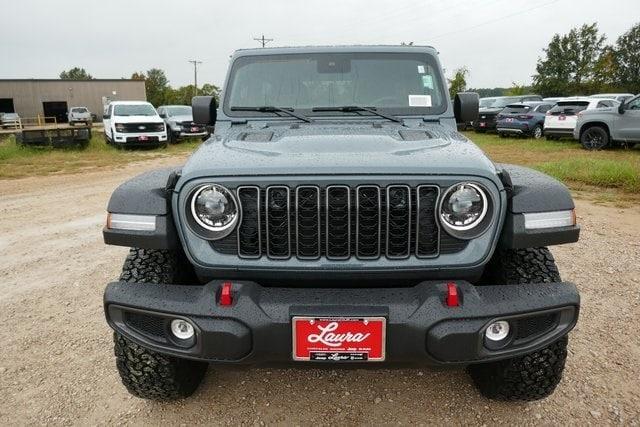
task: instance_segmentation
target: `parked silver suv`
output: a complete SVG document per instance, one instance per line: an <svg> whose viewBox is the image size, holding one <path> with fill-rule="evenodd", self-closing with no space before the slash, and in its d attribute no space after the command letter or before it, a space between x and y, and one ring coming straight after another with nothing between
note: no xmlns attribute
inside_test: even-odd
<svg viewBox="0 0 640 427"><path fill-rule="evenodd" d="M92 119L91 112L85 107L72 107L69 111L68 116L68 120L69 124L73 126L73 125L77 123L81 123L90 126L92 123Z"/></svg>
<svg viewBox="0 0 640 427"><path fill-rule="evenodd" d="M618 108L597 109L581 111L578 115L577 122L573 134L574 138L579 140L583 147L587 149L601 149L612 146L625 144L626 145L632 145L640 143L640 95L637 95L626 102L620 104Z"/></svg>

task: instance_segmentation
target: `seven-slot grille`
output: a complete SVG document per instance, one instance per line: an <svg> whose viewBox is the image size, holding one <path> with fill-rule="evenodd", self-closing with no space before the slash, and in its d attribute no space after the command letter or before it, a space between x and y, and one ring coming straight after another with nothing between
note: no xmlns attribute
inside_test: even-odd
<svg viewBox="0 0 640 427"><path fill-rule="evenodd" d="M313 260L322 257L333 260L346 260L354 257L362 260L375 259L384 256L390 259L406 259L413 255L424 258L437 257L440 251L440 232L435 213L440 189L434 185L422 185L415 187L393 183L385 187L374 185L362 185L355 187L343 185L331 185L324 187L305 185L290 188L284 185L275 185L264 188L253 186L239 186L236 191L242 210L242 219L235 233L222 241L212 243L214 247L228 254L233 245L241 258L258 258L266 256L272 259L287 259L294 257L303 260Z"/></svg>

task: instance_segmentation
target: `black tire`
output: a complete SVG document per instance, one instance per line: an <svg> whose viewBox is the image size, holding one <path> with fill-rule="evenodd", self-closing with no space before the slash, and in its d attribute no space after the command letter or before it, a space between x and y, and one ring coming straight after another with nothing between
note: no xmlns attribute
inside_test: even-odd
<svg viewBox="0 0 640 427"><path fill-rule="evenodd" d="M600 126L591 126L582 132L580 136L580 140L581 144L585 149L590 150L600 150L606 148L609 144L609 135L606 129Z"/></svg>
<svg viewBox="0 0 640 427"><path fill-rule="evenodd" d="M567 355L568 336L564 336L540 350L518 357L487 363L470 365L467 370L480 393L490 399L510 401L531 401L545 398L552 394L561 380ZM532 283L545 283L561 281L560 275L550 250L544 248L536 248L496 251L486 270L482 281L488 284L513 285Z"/></svg>
<svg viewBox="0 0 640 427"><path fill-rule="evenodd" d="M176 137L174 135L170 127L167 126L167 143L170 144L174 144L178 142Z"/></svg>
<svg viewBox="0 0 640 427"><path fill-rule="evenodd" d="M500 138L504 138L503 139L508 137L509 136L505 133L499 132L498 134Z"/></svg>
<svg viewBox="0 0 640 427"><path fill-rule="evenodd" d="M114 351L116 358L116 365L123 384L131 394L144 399L167 401L185 398L193 394L201 382L209 364L165 355L144 348L114 331ZM181 253L165 250L131 249L124 263L120 279L127 282L188 284L193 283L194 277L192 267Z"/></svg>
<svg viewBox="0 0 640 427"><path fill-rule="evenodd" d="M542 139L543 135L544 137L543 127L539 124L538 124L532 129L531 134L532 138L536 139L537 140Z"/></svg>

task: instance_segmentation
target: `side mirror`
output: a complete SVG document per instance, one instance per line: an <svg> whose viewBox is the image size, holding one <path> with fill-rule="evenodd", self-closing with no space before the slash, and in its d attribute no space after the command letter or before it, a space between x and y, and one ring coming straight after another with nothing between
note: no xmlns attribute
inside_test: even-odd
<svg viewBox="0 0 640 427"><path fill-rule="evenodd" d="M207 126L215 126L217 115L217 104L215 98L211 96L197 96L192 98L192 114L194 123Z"/></svg>
<svg viewBox="0 0 640 427"><path fill-rule="evenodd" d="M107 114L104 114L103 117L103 119L110 119L111 116Z"/></svg>
<svg viewBox="0 0 640 427"><path fill-rule="evenodd" d="M479 111L479 97L478 93L470 92L462 92L455 95L454 104L454 114L457 123L465 123L477 120Z"/></svg>
<svg viewBox="0 0 640 427"><path fill-rule="evenodd" d="M159 113L159 117L164 119L168 117L167 116L165 113L161 113L160 115Z"/></svg>
<svg viewBox="0 0 640 427"><path fill-rule="evenodd" d="M625 103L626 102L622 101L619 106L618 109L618 113L620 114L624 114L625 110L626 110Z"/></svg>

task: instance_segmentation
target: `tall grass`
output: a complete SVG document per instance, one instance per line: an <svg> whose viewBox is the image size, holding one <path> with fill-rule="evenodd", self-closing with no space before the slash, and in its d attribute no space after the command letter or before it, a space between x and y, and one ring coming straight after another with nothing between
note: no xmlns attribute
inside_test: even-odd
<svg viewBox="0 0 640 427"><path fill-rule="evenodd" d="M640 193L640 162L622 161L618 161L594 158L575 158L558 161L542 163L534 166L535 168L568 183L579 183L593 186L609 188L617 188L632 193Z"/></svg>
<svg viewBox="0 0 640 427"><path fill-rule="evenodd" d="M0 178L15 178L33 175L45 175L53 173L71 173L94 168L118 167L131 162L158 157L177 156L183 156L193 151L200 144L198 140L185 141L175 145L171 145L165 149L158 148L143 150L122 150L106 144L101 133L95 133L86 148L76 147L61 148L20 146L13 136L0 140Z"/></svg>

